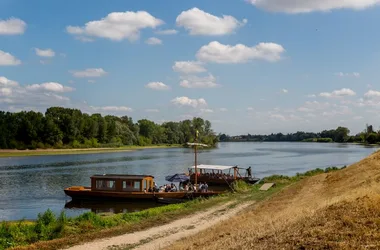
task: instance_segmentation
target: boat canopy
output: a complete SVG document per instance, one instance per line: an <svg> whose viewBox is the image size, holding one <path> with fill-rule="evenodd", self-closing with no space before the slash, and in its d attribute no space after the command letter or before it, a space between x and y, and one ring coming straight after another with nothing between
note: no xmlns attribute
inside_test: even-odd
<svg viewBox="0 0 380 250"><path fill-rule="evenodd" d="M231 169L237 166L232 166L216 165L204 165L200 164L202 165L197 165L197 169L201 169L214 170L222 170L222 171L224 170ZM192 166L191 169L195 169L195 166Z"/></svg>

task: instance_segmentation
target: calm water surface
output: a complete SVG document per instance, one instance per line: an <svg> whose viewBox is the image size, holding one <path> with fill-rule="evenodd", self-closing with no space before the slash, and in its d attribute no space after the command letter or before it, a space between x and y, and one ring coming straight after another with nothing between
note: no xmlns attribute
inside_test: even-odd
<svg viewBox="0 0 380 250"><path fill-rule="evenodd" d="M78 204L70 203L71 198L64 195L63 188L74 185L90 185L90 176L94 174L112 173L123 174L152 174L158 184L165 184L164 179L166 175L187 171L187 168L193 164L193 153L192 149L172 148L170 149L150 149L132 152L122 152L80 155L37 156L27 157L0 158L0 220L36 219L38 212L43 212L49 208L58 213L64 209L70 217L87 211L103 212L107 211L115 212L137 211L156 205L152 203L133 204L128 202L113 204L86 203ZM241 142L239 143L220 143L217 149L201 151L198 156L200 164L238 165L242 167L252 166L254 176L262 177L275 174L292 175L312 169L348 165L360 160L378 149L374 147L365 147L357 145L343 144L297 143L265 143Z"/></svg>

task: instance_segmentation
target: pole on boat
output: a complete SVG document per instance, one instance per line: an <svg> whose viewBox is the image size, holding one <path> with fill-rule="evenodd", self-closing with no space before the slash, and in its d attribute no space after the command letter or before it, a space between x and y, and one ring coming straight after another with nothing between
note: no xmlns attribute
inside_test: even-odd
<svg viewBox="0 0 380 250"><path fill-rule="evenodd" d="M195 188L197 188L197 143L199 132L200 131L196 130L195 141L194 150L195 156L195 160L194 164L195 168Z"/></svg>

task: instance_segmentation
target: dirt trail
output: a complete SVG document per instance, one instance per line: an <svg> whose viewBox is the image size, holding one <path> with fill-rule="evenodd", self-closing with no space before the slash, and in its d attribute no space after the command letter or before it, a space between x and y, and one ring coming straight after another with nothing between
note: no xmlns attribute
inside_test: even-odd
<svg viewBox="0 0 380 250"><path fill-rule="evenodd" d="M230 202L212 208L202 212L198 212L191 216L171 222L171 223L156 227L146 230L105 239L99 240L68 248L68 250L85 250L89 249L93 250L108 249L160 249L171 244L180 239L197 233L233 216L254 203L254 201L240 204L234 206L234 203Z"/></svg>

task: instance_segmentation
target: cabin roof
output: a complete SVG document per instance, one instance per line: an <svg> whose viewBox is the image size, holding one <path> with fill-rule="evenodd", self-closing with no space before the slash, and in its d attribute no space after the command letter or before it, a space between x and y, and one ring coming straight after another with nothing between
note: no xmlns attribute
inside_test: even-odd
<svg viewBox="0 0 380 250"><path fill-rule="evenodd" d="M236 167L234 166L215 165L206 165L200 164L202 165L197 165L197 169L201 169L216 170L225 170L230 169ZM190 167L193 169L195 169L195 166Z"/></svg>
<svg viewBox="0 0 380 250"><path fill-rule="evenodd" d="M95 175L91 176L91 178L100 179L116 179L133 180L141 180L147 178L154 178L153 176L149 175L132 175L114 174L105 174L101 175Z"/></svg>

